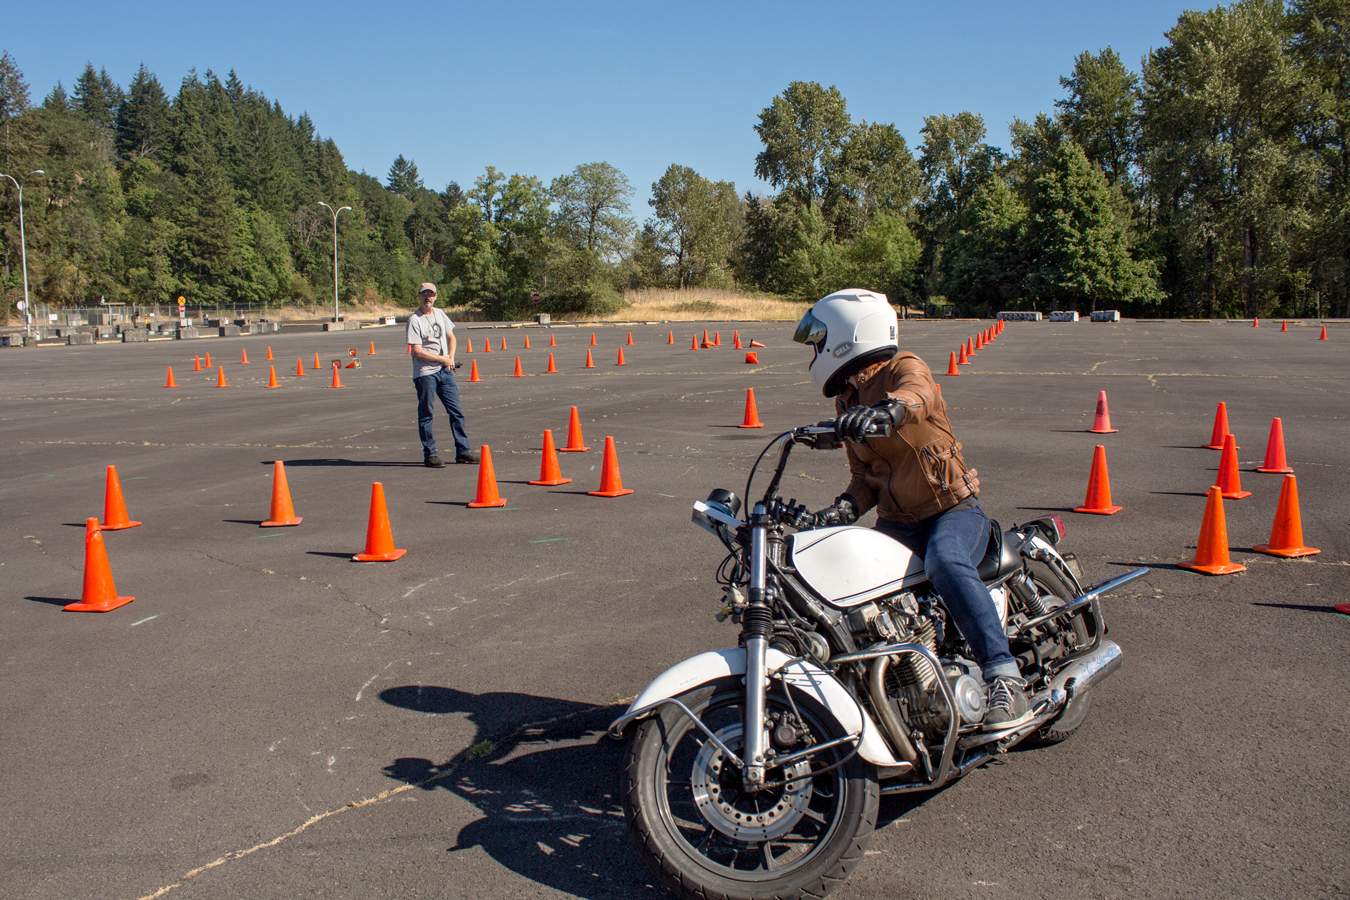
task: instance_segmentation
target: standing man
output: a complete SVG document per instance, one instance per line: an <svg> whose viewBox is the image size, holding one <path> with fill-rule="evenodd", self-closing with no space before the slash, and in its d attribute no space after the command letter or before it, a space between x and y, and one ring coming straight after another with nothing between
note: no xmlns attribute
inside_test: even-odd
<svg viewBox="0 0 1350 900"><path fill-rule="evenodd" d="M424 465L433 468L444 467L438 455L433 429L435 398L439 397L448 415L456 449L455 463L477 463L479 457L472 452L467 436L456 381L453 375L457 342L453 332L454 326L444 311L436 308L437 288L433 283L422 283L419 292L420 305L417 313L408 318L407 339L413 359L413 380L418 398L418 429L424 452Z"/></svg>

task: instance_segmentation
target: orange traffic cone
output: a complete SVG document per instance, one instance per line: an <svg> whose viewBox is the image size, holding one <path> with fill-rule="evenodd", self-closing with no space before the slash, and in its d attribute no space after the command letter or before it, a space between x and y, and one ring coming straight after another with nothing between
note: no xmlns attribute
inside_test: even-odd
<svg viewBox="0 0 1350 900"><path fill-rule="evenodd" d="M393 561L405 556L407 549L395 549L382 483L373 482L365 551L354 556L353 561L367 562L380 561Z"/></svg>
<svg viewBox="0 0 1350 900"><path fill-rule="evenodd" d="M99 527L103 530L120 530L138 526L143 523L136 521L130 521L115 467L110 465L106 468L105 489L105 504L103 521Z"/></svg>
<svg viewBox="0 0 1350 900"><path fill-rule="evenodd" d="M334 360L332 382L329 386L331 388L342 388L343 386L340 380L340 363Z"/></svg>
<svg viewBox="0 0 1350 900"><path fill-rule="evenodd" d="M1111 515L1121 510L1121 506L1112 505L1108 471L1104 445L1095 445L1087 492L1083 506L1075 508L1074 512L1104 515Z"/></svg>
<svg viewBox="0 0 1350 900"><path fill-rule="evenodd" d="M966 353L967 357L972 357L976 355L975 350L973 343L968 336L966 343Z"/></svg>
<svg viewBox="0 0 1350 900"><path fill-rule="evenodd" d="M217 387L220 388L228 387L223 371L223 365L218 367L218 378Z"/></svg>
<svg viewBox="0 0 1350 900"><path fill-rule="evenodd" d="M587 492L591 495L611 498L633 493L633 489L625 489L622 485L614 439L607 435L605 445L600 490Z"/></svg>
<svg viewBox="0 0 1350 900"><path fill-rule="evenodd" d="M301 359L297 359L297 368L295 373L296 377L304 377L306 373L303 366L303 362Z"/></svg>
<svg viewBox="0 0 1350 900"><path fill-rule="evenodd" d="M632 336L631 331L627 333L627 342L626 342L629 346L633 345L633 340Z"/></svg>
<svg viewBox="0 0 1350 900"><path fill-rule="evenodd" d="M976 335L974 347L976 351L980 350L984 348L983 333L981 333Z"/></svg>
<svg viewBox="0 0 1350 900"><path fill-rule="evenodd" d="M1287 558L1319 554L1319 549L1304 546L1296 481L1294 474L1285 474L1269 541L1269 543L1251 548L1255 551Z"/></svg>
<svg viewBox="0 0 1350 900"><path fill-rule="evenodd" d="M484 348L483 352L488 353L492 353L492 348L490 338L486 338L484 341Z"/></svg>
<svg viewBox="0 0 1350 900"><path fill-rule="evenodd" d="M204 368L209 370L212 366L211 358L209 352L205 353Z"/></svg>
<svg viewBox="0 0 1350 900"><path fill-rule="evenodd" d="M507 351L507 345L504 336L501 340L501 351Z"/></svg>
<svg viewBox="0 0 1350 900"><path fill-rule="evenodd" d="M1179 563L1181 567L1195 570L1208 575L1217 575L1235 573L1247 570L1245 566L1230 561L1222 494L1218 485L1208 488L1207 502L1197 546L1195 559Z"/></svg>
<svg viewBox="0 0 1350 900"><path fill-rule="evenodd" d="M1246 492L1241 489L1236 453L1235 437L1229 433L1225 438L1225 443L1220 462L1217 485L1225 499L1240 499L1251 496L1251 492Z"/></svg>
<svg viewBox="0 0 1350 900"><path fill-rule="evenodd" d="M1319 339L1320 340L1324 341L1328 340L1327 332L1324 324L1321 329L1321 333Z"/></svg>
<svg viewBox="0 0 1350 900"><path fill-rule="evenodd" d="M317 371L321 369L321 365L319 359L319 355L316 351L314 358L313 369Z"/></svg>
<svg viewBox="0 0 1350 900"><path fill-rule="evenodd" d="M524 335L524 349L531 349L530 340L528 335Z"/></svg>
<svg viewBox="0 0 1350 900"><path fill-rule="evenodd" d="M586 359L585 368L594 368L594 365L592 355L592 351L588 348Z"/></svg>
<svg viewBox="0 0 1350 900"><path fill-rule="evenodd" d="M622 366L626 365L626 363L622 347L619 347L616 365L618 366Z"/></svg>
<svg viewBox="0 0 1350 900"><path fill-rule="evenodd" d="M748 345L752 348L765 348L766 345L760 342L753 340L752 339Z"/></svg>
<svg viewBox="0 0 1350 900"><path fill-rule="evenodd" d="M515 369L512 377L520 378L525 377L521 366L520 357L516 355L515 360Z"/></svg>
<svg viewBox="0 0 1350 900"><path fill-rule="evenodd" d="M738 334L733 336L733 349L741 350L743 349L741 341Z"/></svg>
<svg viewBox="0 0 1350 900"><path fill-rule="evenodd" d="M759 354L752 350L749 353L745 354L745 364L748 366L755 366L759 365Z"/></svg>
<svg viewBox="0 0 1350 900"><path fill-rule="evenodd" d="M272 349L269 345L267 348L266 360L270 361L274 360Z"/></svg>
<svg viewBox="0 0 1350 900"><path fill-rule="evenodd" d="M551 430L544 430L543 447L539 480L530 481L529 484L553 486L569 483L573 479L561 477L558 458Z"/></svg>
<svg viewBox="0 0 1350 900"><path fill-rule="evenodd" d="M961 344L959 347L959 355L957 361L959 365L969 365L970 363L966 350L965 345Z"/></svg>
<svg viewBox="0 0 1350 900"><path fill-rule="evenodd" d="M1225 402L1218 402L1210 444L1204 445L1204 449L1222 450L1224 446L1224 439L1228 432L1228 421L1226 413L1226 406Z"/></svg>
<svg viewBox="0 0 1350 900"><path fill-rule="evenodd" d="M699 349L699 345L697 335L694 335L692 341L691 346L691 350L695 350Z"/></svg>
<svg viewBox="0 0 1350 900"><path fill-rule="evenodd" d="M757 409L753 389L751 388L747 390L745 409L743 423L737 427L746 428L760 428L764 426L760 421L757 414Z"/></svg>
<svg viewBox="0 0 1350 900"><path fill-rule="evenodd" d="M1255 327L1259 327L1259 318L1254 317L1252 327L1257 328Z"/></svg>
<svg viewBox="0 0 1350 900"><path fill-rule="evenodd" d="M955 352L951 352L949 356L949 367L946 373L947 376L959 376L959 372L957 368L958 364L957 357Z"/></svg>
<svg viewBox="0 0 1350 900"><path fill-rule="evenodd" d="M199 355L194 355L194 372L203 371L203 367L201 363L201 359Z"/></svg>
<svg viewBox="0 0 1350 900"><path fill-rule="evenodd" d="M241 349L241 364L249 364L246 349Z"/></svg>
<svg viewBox="0 0 1350 900"><path fill-rule="evenodd" d="M374 344L372 339L369 346L369 351L368 355L377 355Z"/></svg>
<svg viewBox="0 0 1350 900"><path fill-rule="evenodd" d="M1117 433L1119 430L1111 427L1106 391L1100 391L1096 406L1094 423L1093 428L1086 430L1090 433Z"/></svg>
<svg viewBox="0 0 1350 900"><path fill-rule="evenodd" d="M546 373L557 373L557 371L553 354L550 352L548 356L548 361Z"/></svg>
<svg viewBox="0 0 1350 900"><path fill-rule="evenodd" d="M556 336L552 333L550 333L550 340L549 347L556 347Z"/></svg>
<svg viewBox="0 0 1350 900"><path fill-rule="evenodd" d="M165 386L163 387L170 388L178 387L175 381L173 371L171 365L167 369L167 380Z"/></svg>
<svg viewBox="0 0 1350 900"><path fill-rule="evenodd" d="M473 353L473 348L471 336L466 339L466 353Z"/></svg>
<svg viewBox="0 0 1350 900"><path fill-rule="evenodd" d="M700 346L706 348L711 346L711 343L709 339L707 330L704 328L702 341Z"/></svg>
<svg viewBox="0 0 1350 900"><path fill-rule="evenodd" d="M597 346L596 338L594 333L591 333L590 338L590 346Z"/></svg>
<svg viewBox="0 0 1350 900"><path fill-rule="evenodd" d="M716 331L714 337L713 346L721 346L720 337L720 331Z"/></svg>
<svg viewBox="0 0 1350 900"><path fill-rule="evenodd" d="M269 366L269 383L266 388L275 388L279 387L274 366Z"/></svg>
<svg viewBox="0 0 1350 900"><path fill-rule="evenodd" d="M283 463L280 459L274 462L273 483L270 514L268 520L261 522L259 527L270 527L293 526L301 523L302 517L296 516L294 510Z"/></svg>
<svg viewBox="0 0 1350 900"><path fill-rule="evenodd" d="M479 374L477 361L476 359L471 362L471 369L470 378L467 380L471 383L481 382L483 380Z"/></svg>
<svg viewBox="0 0 1350 900"><path fill-rule="evenodd" d="M1281 332L1288 332L1288 327L1287 320L1283 320L1282 325Z"/></svg>
<svg viewBox="0 0 1350 900"><path fill-rule="evenodd" d="M506 500L499 496L494 469L491 459L490 447L485 444L481 446L479 472L476 497L474 501L468 503L468 508L495 508L505 506Z"/></svg>
<svg viewBox="0 0 1350 900"><path fill-rule="evenodd" d="M1285 451L1281 419L1277 417L1272 420L1272 424L1264 461L1262 465L1256 468L1256 472L1285 474L1294 472L1292 468L1288 466Z"/></svg>
<svg viewBox="0 0 1350 900"><path fill-rule="evenodd" d="M668 335L668 345L673 345L674 343L673 334L673 330L671 330Z"/></svg>
<svg viewBox="0 0 1350 900"><path fill-rule="evenodd" d="M118 597L97 519L90 517L86 522L84 574L81 601L63 606L64 611L107 612L133 601L134 597Z"/></svg>
<svg viewBox="0 0 1350 900"><path fill-rule="evenodd" d="M567 445L559 449L563 452L573 452L588 451L591 447L585 446L577 407L573 406L570 411L570 415Z"/></svg>

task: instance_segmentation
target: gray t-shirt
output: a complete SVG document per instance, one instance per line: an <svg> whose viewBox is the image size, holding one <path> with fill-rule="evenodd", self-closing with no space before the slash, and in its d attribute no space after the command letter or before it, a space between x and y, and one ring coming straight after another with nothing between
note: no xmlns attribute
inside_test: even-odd
<svg viewBox="0 0 1350 900"><path fill-rule="evenodd" d="M419 346L436 355L447 355L449 351L449 337L454 328L453 324L443 310L433 307L429 315L414 313L407 321L407 343L414 346ZM413 378L437 373L443 368L439 363L423 361L413 356Z"/></svg>

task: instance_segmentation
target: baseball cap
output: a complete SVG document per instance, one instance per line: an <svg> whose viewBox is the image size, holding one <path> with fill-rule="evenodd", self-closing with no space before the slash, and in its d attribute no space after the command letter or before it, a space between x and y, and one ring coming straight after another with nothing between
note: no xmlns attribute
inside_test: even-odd
<svg viewBox="0 0 1350 900"><path fill-rule="evenodd" d="M435 284L427 282L428 283L422 283L419 289L419 294L424 292L437 293L437 289Z"/></svg>

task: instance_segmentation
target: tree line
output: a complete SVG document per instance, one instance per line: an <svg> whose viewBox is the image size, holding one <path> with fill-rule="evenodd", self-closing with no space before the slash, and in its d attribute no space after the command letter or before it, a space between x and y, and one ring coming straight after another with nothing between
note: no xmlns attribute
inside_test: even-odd
<svg viewBox="0 0 1350 900"><path fill-rule="evenodd" d="M854 121L838 88L794 81L762 111L753 127L763 144L753 170L775 193L744 192L675 163L654 184L640 225L628 179L608 162L587 163L550 180L488 168L467 187L427 188L413 160L398 156L383 180L348 169L336 144L236 77L189 73L172 97L143 65L126 88L89 63L68 92L60 83L39 103L32 103L18 63L6 52L0 58L0 170L16 177L37 168L24 193L30 281L36 298L55 305L90 301L165 302L181 293L201 303L318 303L333 293L331 208L350 207L337 218L343 302L394 301L412 306L417 283L435 280L450 303L506 318L534 311L595 315L620 308L624 289L654 286L735 288L810 300L847 285L875 288L906 304L981 316L1000 309L1117 309L1141 316L1346 315L1350 254L1350 0L1241 0L1231 5L1184 13L1135 72L1111 48L1077 55L1054 112L1010 123L1007 147L991 144L983 118L967 111L926 117L914 151L893 124ZM6 181L0 200L0 286L10 306L20 295L17 191Z"/></svg>

